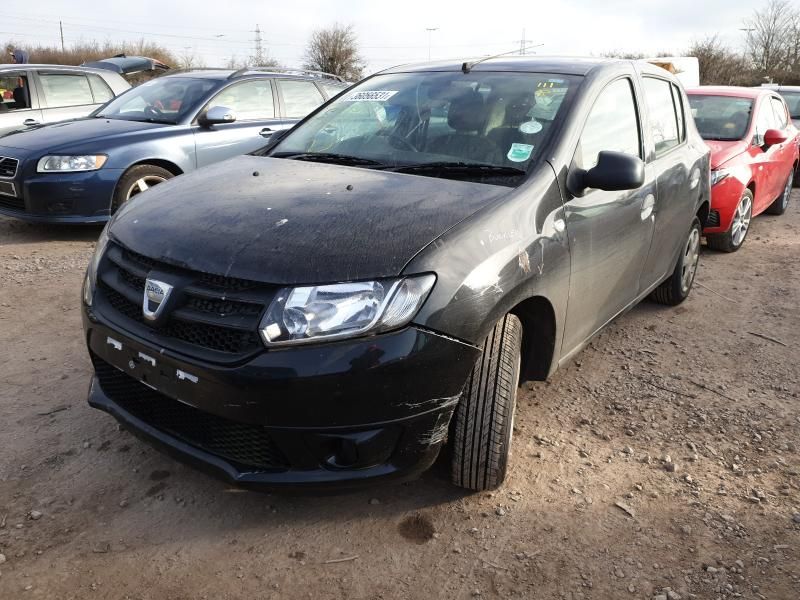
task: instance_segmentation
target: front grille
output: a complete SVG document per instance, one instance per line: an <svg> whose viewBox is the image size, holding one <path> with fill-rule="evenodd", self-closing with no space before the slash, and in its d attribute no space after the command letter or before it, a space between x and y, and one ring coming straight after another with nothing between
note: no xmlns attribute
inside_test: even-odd
<svg viewBox="0 0 800 600"><path fill-rule="evenodd" d="M706 227L718 227L720 224L720 216L719 212L715 210L711 210L708 215L707 220Z"/></svg>
<svg viewBox="0 0 800 600"><path fill-rule="evenodd" d="M8 196L0 195L0 207L20 211L25 211L25 204L23 199Z"/></svg>
<svg viewBox="0 0 800 600"><path fill-rule="evenodd" d="M16 174L19 162L18 159L7 157L0 157L0 177L9 178L13 178Z"/></svg>
<svg viewBox="0 0 800 600"><path fill-rule="evenodd" d="M156 337L159 344L181 351L183 345L223 354L225 360L246 355L262 348L257 328L261 317L274 292L272 286L256 282L195 272L168 265L128 250L116 244L110 244L99 274L98 290L110 311L109 318L119 321L119 315L127 322L121 324L134 331ZM164 324L156 327L144 319L142 309L146 276L155 269L161 274L174 274L177 281L181 282L179 301Z"/></svg>
<svg viewBox="0 0 800 600"><path fill-rule="evenodd" d="M96 356L92 354L92 361L103 392L113 401L127 412L162 432L177 438L193 446L243 466L265 470L285 470L288 466L288 461L262 426L235 422L197 409L172 399L150 388Z"/></svg>

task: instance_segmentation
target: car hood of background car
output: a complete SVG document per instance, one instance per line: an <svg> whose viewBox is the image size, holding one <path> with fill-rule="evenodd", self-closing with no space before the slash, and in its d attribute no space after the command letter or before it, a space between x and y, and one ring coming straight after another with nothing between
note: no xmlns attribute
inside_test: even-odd
<svg viewBox="0 0 800 600"><path fill-rule="evenodd" d="M721 141L709 140L705 142L711 150L711 170L715 169L721 166L726 162L744 152L748 149L749 145L746 141L742 140L730 141Z"/></svg>
<svg viewBox="0 0 800 600"><path fill-rule="evenodd" d="M495 199L510 192L512 188L294 160L247 156L232 159L154 187L124 207L113 221L108 233L129 249L157 260L196 271L279 284L321 283L396 276L413 256L451 227Z"/></svg>
<svg viewBox="0 0 800 600"><path fill-rule="evenodd" d="M60 151L69 151L73 148L85 148L100 141L107 143L117 137L128 137L134 134L162 128L170 125L116 119L96 118L89 118L62 122L13 132L0 138L0 145L34 152L39 151L54 154Z"/></svg>

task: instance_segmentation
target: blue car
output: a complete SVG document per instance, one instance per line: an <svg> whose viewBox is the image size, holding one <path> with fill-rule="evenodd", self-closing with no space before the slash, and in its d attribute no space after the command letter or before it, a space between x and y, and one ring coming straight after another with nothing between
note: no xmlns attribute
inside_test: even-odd
<svg viewBox="0 0 800 600"><path fill-rule="evenodd" d="M157 78L132 89L107 103L88 117L16 132L0 137L0 214L31 221L54 223L93 223L106 221L122 204L151 187L170 178L234 156L254 151L266 145L274 132L287 129L326 100L346 88L348 84L333 76L311 72L242 70L237 71L209 70L180 73Z"/></svg>

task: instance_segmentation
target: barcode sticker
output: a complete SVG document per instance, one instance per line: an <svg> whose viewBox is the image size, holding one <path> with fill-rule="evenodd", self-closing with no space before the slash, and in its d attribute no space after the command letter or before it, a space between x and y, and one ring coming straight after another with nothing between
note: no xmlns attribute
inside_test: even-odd
<svg viewBox="0 0 800 600"><path fill-rule="evenodd" d="M352 93L346 100L347 101L355 102L364 101L385 101L387 100L397 93L397 91L361 91Z"/></svg>

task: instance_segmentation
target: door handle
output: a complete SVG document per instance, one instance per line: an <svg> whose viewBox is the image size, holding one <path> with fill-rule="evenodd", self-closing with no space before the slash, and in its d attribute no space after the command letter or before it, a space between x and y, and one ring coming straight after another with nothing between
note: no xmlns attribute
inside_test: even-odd
<svg viewBox="0 0 800 600"><path fill-rule="evenodd" d="M40 122L34 119L30 118L23 121L23 125L28 126L33 126L38 125L41 123Z"/></svg>
<svg viewBox="0 0 800 600"><path fill-rule="evenodd" d="M268 138L269 137L273 135L274 131L271 129L267 127L268 128L263 128L259 133L260 136Z"/></svg>
<svg viewBox="0 0 800 600"><path fill-rule="evenodd" d="M644 198L640 214L642 222L646 220L652 215L654 208L655 203L655 199L653 194L649 194Z"/></svg>

